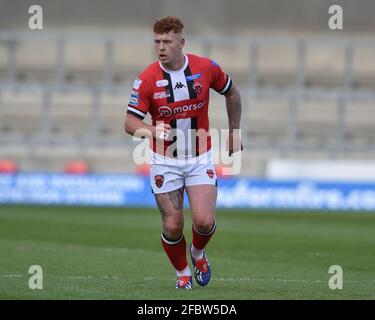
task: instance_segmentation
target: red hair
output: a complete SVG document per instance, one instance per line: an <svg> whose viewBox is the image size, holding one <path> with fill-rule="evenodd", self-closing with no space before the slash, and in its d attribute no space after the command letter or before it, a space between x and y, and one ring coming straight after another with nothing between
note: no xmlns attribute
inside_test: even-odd
<svg viewBox="0 0 375 320"><path fill-rule="evenodd" d="M167 16L167 17L160 19L154 23L154 33L159 34L169 33L170 32L179 33L183 30L184 26L183 24L179 18L174 16Z"/></svg>

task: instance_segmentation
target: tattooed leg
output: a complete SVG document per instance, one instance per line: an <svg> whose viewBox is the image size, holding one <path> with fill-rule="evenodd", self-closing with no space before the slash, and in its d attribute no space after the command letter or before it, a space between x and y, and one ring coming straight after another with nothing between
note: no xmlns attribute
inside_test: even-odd
<svg viewBox="0 0 375 320"><path fill-rule="evenodd" d="M155 194L155 199L161 214L162 220L163 232L165 236L172 240L180 238L183 232L184 223L183 208L183 199L184 187L167 193Z"/></svg>

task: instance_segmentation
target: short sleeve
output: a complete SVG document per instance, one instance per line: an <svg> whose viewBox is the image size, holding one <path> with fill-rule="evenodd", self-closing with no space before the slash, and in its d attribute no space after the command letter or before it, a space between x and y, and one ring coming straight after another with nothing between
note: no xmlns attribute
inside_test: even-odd
<svg viewBox="0 0 375 320"><path fill-rule="evenodd" d="M145 80L138 76L134 81L128 105L127 113L135 116L143 120L146 116L149 110L150 105L149 90Z"/></svg>
<svg viewBox="0 0 375 320"><path fill-rule="evenodd" d="M212 88L216 91L221 94L226 94L230 89L232 85L232 81L230 77L225 73L215 61L211 60L211 63L210 68L212 77L211 78L211 88Z"/></svg>

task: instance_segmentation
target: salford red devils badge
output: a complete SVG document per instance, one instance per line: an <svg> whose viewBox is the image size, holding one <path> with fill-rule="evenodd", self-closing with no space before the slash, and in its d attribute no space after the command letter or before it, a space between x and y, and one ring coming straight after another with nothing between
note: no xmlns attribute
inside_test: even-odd
<svg viewBox="0 0 375 320"><path fill-rule="evenodd" d="M193 86L193 88L197 95L199 95L202 91L202 82L200 81L194 81Z"/></svg>
<svg viewBox="0 0 375 320"><path fill-rule="evenodd" d="M164 180L164 176L162 175L156 175L155 178L155 183L158 188L161 188L163 184Z"/></svg>
<svg viewBox="0 0 375 320"><path fill-rule="evenodd" d="M212 179L214 176L214 171L211 169L207 169L206 173L207 173L208 176Z"/></svg>

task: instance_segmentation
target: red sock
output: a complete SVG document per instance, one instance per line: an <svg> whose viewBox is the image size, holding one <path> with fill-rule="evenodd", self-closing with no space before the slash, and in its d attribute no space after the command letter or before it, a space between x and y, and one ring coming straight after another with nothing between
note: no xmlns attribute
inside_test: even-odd
<svg viewBox="0 0 375 320"><path fill-rule="evenodd" d="M194 225L192 227L192 241L193 245L196 249L200 250L204 249L207 244L211 238L214 233L216 229L216 222L214 222L214 224L211 229L208 233L203 233L197 230L196 229Z"/></svg>
<svg viewBox="0 0 375 320"><path fill-rule="evenodd" d="M161 236L161 239L163 247L170 261L176 270L180 271L186 268L188 264L187 262L186 253L186 241L183 234L181 238L175 241L168 240L164 235L162 232Z"/></svg>

